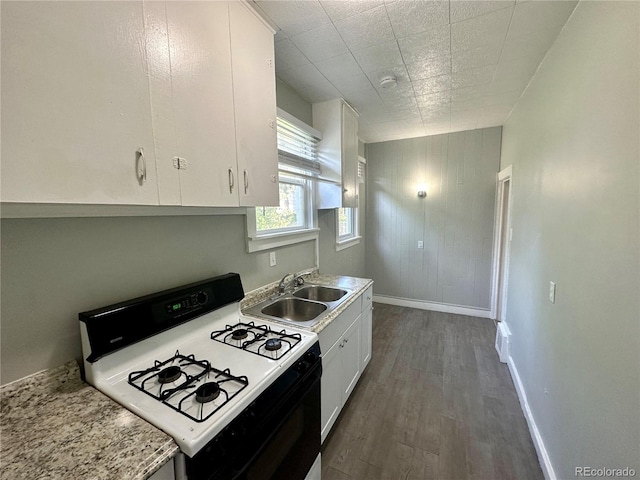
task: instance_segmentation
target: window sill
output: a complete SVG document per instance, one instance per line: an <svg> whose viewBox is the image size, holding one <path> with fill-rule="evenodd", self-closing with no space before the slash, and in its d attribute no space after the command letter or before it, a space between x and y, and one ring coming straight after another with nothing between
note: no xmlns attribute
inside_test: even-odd
<svg viewBox="0 0 640 480"><path fill-rule="evenodd" d="M299 231L288 232L250 237L247 240L247 251L250 253L276 248L312 240L317 240L319 235L319 228L313 228Z"/></svg>
<svg viewBox="0 0 640 480"><path fill-rule="evenodd" d="M360 236L355 236L350 238L336 243L336 251L340 251L351 247L359 244L362 237Z"/></svg>

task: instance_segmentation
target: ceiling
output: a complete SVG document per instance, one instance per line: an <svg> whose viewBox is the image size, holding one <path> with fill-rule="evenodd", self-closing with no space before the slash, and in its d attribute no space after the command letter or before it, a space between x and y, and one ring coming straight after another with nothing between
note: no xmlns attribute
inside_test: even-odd
<svg viewBox="0 0 640 480"><path fill-rule="evenodd" d="M306 0L255 0L254 5L277 28L275 48L277 77L311 103L342 97L359 112L359 138L368 143L503 125L512 109L575 7L576 1L500 0L494 1L374 0L342 1ZM397 86L382 88L379 80L386 76L396 76Z"/></svg>

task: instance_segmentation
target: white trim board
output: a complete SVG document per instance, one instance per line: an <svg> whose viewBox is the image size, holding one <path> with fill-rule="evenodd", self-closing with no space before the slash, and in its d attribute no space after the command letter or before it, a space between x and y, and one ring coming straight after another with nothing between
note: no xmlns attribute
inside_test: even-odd
<svg viewBox="0 0 640 480"><path fill-rule="evenodd" d="M373 295L373 302L419 309L445 313L449 313L484 318L490 318L490 310L448 304L407 299L403 298L380 295Z"/></svg>
<svg viewBox="0 0 640 480"><path fill-rule="evenodd" d="M521 380L514 362L513 358L509 355L507 363L509 369L520 401L521 407L528 425L533 442L538 455L538 459L544 475L545 479L550 480L557 480L555 472L542 438L528 403L527 397Z"/></svg>

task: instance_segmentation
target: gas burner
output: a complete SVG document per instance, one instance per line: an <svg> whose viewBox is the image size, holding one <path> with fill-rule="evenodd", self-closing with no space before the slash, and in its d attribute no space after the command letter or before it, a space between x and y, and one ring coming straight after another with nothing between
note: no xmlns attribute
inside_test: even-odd
<svg viewBox="0 0 640 480"><path fill-rule="evenodd" d="M216 341L229 345L233 347L245 350L260 356L275 360L279 360L281 358L298 344L302 339L301 334L291 334L283 330L277 331L266 325L257 325L253 322L247 323L239 323L233 326L228 325L222 330L211 332L211 338Z"/></svg>
<svg viewBox="0 0 640 480"><path fill-rule="evenodd" d="M197 389L195 393L195 398L196 402L201 403L208 403L216 399L220 394L221 389L218 383L214 382L207 382L207 383L200 385Z"/></svg>
<svg viewBox="0 0 640 480"><path fill-rule="evenodd" d="M233 332L232 337L235 340L241 340L247 338L248 334L248 333L247 329L246 329L241 328L237 329Z"/></svg>
<svg viewBox="0 0 640 480"><path fill-rule="evenodd" d="M145 370L130 373L128 383L134 387L197 422L203 422L209 418L249 384L246 376L233 376L229 369L221 370L212 367L207 360L196 360L194 355L185 356L176 351L174 356L162 362L155 361L153 366Z"/></svg>
<svg viewBox="0 0 640 480"><path fill-rule="evenodd" d="M177 366L173 365L166 368L160 371L157 376L158 382L162 384L172 383L179 379L182 374L182 370Z"/></svg>
<svg viewBox="0 0 640 480"><path fill-rule="evenodd" d="M282 343L280 339L276 338L271 338L265 341L265 349L269 351L275 351L279 350L282 346Z"/></svg>

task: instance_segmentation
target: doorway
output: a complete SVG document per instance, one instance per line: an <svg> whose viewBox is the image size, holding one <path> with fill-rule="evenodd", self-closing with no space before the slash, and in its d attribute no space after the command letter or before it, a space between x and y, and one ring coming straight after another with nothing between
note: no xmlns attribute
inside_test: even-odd
<svg viewBox="0 0 640 480"><path fill-rule="evenodd" d="M510 209L511 209L512 175L512 165L498 173L496 197L496 222L494 240L493 273L491 316L497 323L505 320L506 316L508 279L509 253L512 234Z"/></svg>

